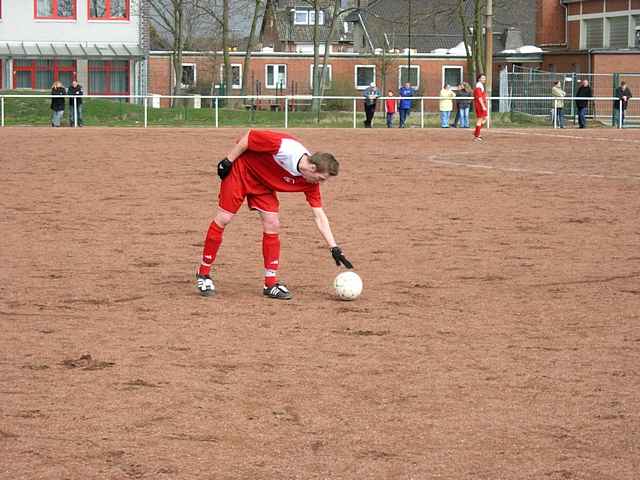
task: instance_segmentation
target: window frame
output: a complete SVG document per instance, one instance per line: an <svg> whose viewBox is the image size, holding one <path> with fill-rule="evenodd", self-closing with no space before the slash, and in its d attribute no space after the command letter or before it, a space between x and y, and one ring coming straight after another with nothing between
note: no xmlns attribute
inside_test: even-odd
<svg viewBox="0 0 640 480"><path fill-rule="evenodd" d="M118 96L130 95L131 85L131 60L115 60L119 62L122 61L126 61L126 68L114 68L113 65L114 60L89 60L87 66L88 79L87 86L87 90L88 94L105 95L120 95ZM113 92L110 88L110 76L111 72L126 72L127 76L127 88L126 92ZM105 84L107 88L105 92L95 93L91 88L91 72L104 72L106 79ZM106 69L100 69L92 68L91 62L102 62Z"/></svg>
<svg viewBox="0 0 640 480"><path fill-rule="evenodd" d="M277 82L270 86L268 82L268 67L277 67L284 66L284 88L286 88L288 79L288 68L287 64L265 64L265 89L275 89L279 88ZM274 70L274 81L276 80L276 76L277 70Z"/></svg>
<svg viewBox="0 0 640 480"><path fill-rule="evenodd" d="M309 10L305 9L299 9L301 10L295 9L293 15L294 25L308 25ZM297 18L298 14L304 15L305 20L304 21L304 22L298 20Z"/></svg>
<svg viewBox="0 0 640 480"><path fill-rule="evenodd" d="M315 9L295 9L293 16L293 24L300 26L311 26L315 25ZM319 21L318 25L325 25L325 14L324 10L319 10L318 14ZM304 15L305 21L298 21L297 16L299 14Z"/></svg>
<svg viewBox="0 0 640 480"><path fill-rule="evenodd" d="M17 88L16 76L17 72L31 72L31 82L30 90L42 90L36 88L37 84L37 72L46 72L51 71L47 68L37 66L37 61L49 61L53 62L53 68L52 72L53 76L53 81L59 80L59 73L72 73L72 79L77 80L77 61L74 59L70 61L74 64L69 67L62 67L58 64L60 60L51 58L42 58L36 59L27 58L18 60L27 60L31 61L31 66L17 66L14 58L12 71L13 81L13 89ZM52 87L49 85L46 90L48 90Z"/></svg>
<svg viewBox="0 0 640 480"><path fill-rule="evenodd" d="M605 48L622 49L630 48L630 44L629 31L633 22L631 15L618 15L616 16L609 16L605 17L604 34L604 42L603 44ZM612 21L614 22L618 19L626 19L626 42L625 46L611 46L612 32L611 25Z"/></svg>
<svg viewBox="0 0 640 480"><path fill-rule="evenodd" d="M309 65L310 69L310 80L309 84L311 89L313 90L313 71L314 65L313 63ZM330 64L326 64L326 67L328 67L328 76L329 86L331 85L332 79L332 65ZM322 66L324 65L318 65L319 68L322 72ZM327 86L327 84L324 85Z"/></svg>
<svg viewBox="0 0 640 480"><path fill-rule="evenodd" d="M446 69L456 69L460 71L460 77L461 81L464 81L464 68L463 66L455 65L443 65L442 68L441 87L445 84L446 74Z"/></svg>
<svg viewBox="0 0 640 480"><path fill-rule="evenodd" d="M419 89L421 84L421 66L412 64L411 69L417 68L417 74L416 78L418 83L415 85L411 84L412 88ZM408 65L398 65L398 89L402 87L404 84L402 81L402 70L408 68ZM410 71L408 79L410 80Z"/></svg>
<svg viewBox="0 0 640 480"><path fill-rule="evenodd" d="M608 27L608 22L606 22L604 16L600 16L593 18L588 18L581 20L580 31L580 40L581 49L604 48L605 44L606 36L606 31L605 31ZM594 23L596 21L601 21L601 29L600 46L590 46L588 43L588 31L587 25Z"/></svg>
<svg viewBox="0 0 640 480"><path fill-rule="evenodd" d="M244 64L238 63L232 63L230 64L232 71L232 83L233 81L233 68L238 66L239 72L239 84L232 84L231 88L237 90L242 89L243 73L242 69ZM219 72L220 84L224 84L224 64L220 64Z"/></svg>
<svg viewBox="0 0 640 480"><path fill-rule="evenodd" d="M356 89L359 90L364 90L369 87L370 82L366 85L362 86L358 86L358 69L361 68L373 68L373 80L375 83L376 75L376 65L372 64L356 64L358 65L354 65L354 84Z"/></svg>
<svg viewBox="0 0 640 480"><path fill-rule="evenodd" d="M182 89L191 88L195 87L197 83L197 64L195 63L184 63L184 61L181 65L182 72L181 70L180 84ZM193 84L189 85L182 83L182 80L185 66L189 67L193 67Z"/></svg>
<svg viewBox="0 0 640 480"><path fill-rule="evenodd" d="M52 15L48 16L38 16L38 0L34 0L34 20L52 20L73 21L77 20L77 0L71 0L72 4L72 16L60 16L56 14L59 0L52 0Z"/></svg>
<svg viewBox="0 0 640 480"><path fill-rule="evenodd" d="M91 16L91 0L87 0L87 12L88 20L93 21L130 21L130 8L131 0L125 0L125 17L112 17L110 11L111 13L111 4L112 0L105 0L106 4L105 9L108 14L102 17L97 17Z"/></svg>

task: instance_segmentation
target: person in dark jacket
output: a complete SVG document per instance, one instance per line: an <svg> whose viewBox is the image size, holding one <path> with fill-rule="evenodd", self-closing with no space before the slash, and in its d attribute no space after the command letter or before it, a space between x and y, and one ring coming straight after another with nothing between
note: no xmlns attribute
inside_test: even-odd
<svg viewBox="0 0 640 480"><path fill-rule="evenodd" d="M380 97L380 92L376 87L375 82L372 82L368 88L363 92L365 113L366 118L364 124L366 128L372 128L372 121L375 113L377 102L378 97Z"/></svg>
<svg viewBox="0 0 640 480"><path fill-rule="evenodd" d="M589 98L593 97L592 89L589 85L588 80L584 79L577 90L575 96L577 97L581 97L580 99L576 99L576 105L578 112L578 116L579 128L586 128L586 118L589 102ZM585 98L584 100L581 98Z"/></svg>
<svg viewBox="0 0 640 480"><path fill-rule="evenodd" d="M54 127L60 127L62 118L64 113L65 101L64 97L66 94L66 90L63 85L60 81L55 81L52 86L51 93L52 97L51 100L51 106L52 114L51 125Z"/></svg>
<svg viewBox="0 0 640 480"><path fill-rule="evenodd" d="M616 88L614 96L618 99L613 101L613 125L617 127L617 126L624 127L625 112L628 106L628 103L631 97L632 99L632 94L626 83L627 82L622 81L619 87ZM620 104L622 104L622 113L620 110Z"/></svg>
<svg viewBox="0 0 640 480"><path fill-rule="evenodd" d="M70 111L69 120L70 126L75 126L75 115L77 111L77 125L81 127L83 125L82 114L82 97L84 93L81 85L75 80L73 80L71 86L70 85L66 94L70 96L69 101Z"/></svg>
<svg viewBox="0 0 640 480"><path fill-rule="evenodd" d="M457 111L453 126L456 127L459 121L460 128L469 128L469 115L472 98L472 91L471 87L468 83L464 82L460 84L457 90L455 104L456 102Z"/></svg>
<svg viewBox="0 0 640 480"><path fill-rule="evenodd" d="M409 98L403 98L399 103L399 128L404 128L407 119L410 113L412 106L412 100ZM406 82L404 86L400 88L399 93L400 97L414 97L416 92L414 88L412 88L410 83Z"/></svg>

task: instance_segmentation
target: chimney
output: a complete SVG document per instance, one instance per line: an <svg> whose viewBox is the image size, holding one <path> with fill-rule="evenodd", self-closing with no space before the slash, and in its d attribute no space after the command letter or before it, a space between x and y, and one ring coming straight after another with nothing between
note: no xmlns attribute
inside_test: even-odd
<svg viewBox="0 0 640 480"><path fill-rule="evenodd" d="M505 39L505 49L510 50L514 50L519 48L523 46L523 40L521 31L517 28L511 27L506 30Z"/></svg>

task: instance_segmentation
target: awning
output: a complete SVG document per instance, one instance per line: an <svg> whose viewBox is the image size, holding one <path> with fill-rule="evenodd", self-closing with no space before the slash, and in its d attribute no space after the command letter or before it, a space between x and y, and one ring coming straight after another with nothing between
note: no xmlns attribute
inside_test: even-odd
<svg viewBox="0 0 640 480"><path fill-rule="evenodd" d="M97 44L89 43L52 43L0 42L0 56L9 57L23 57L36 58L40 57L53 58L120 58L143 57L145 52L138 45L134 45L121 43Z"/></svg>

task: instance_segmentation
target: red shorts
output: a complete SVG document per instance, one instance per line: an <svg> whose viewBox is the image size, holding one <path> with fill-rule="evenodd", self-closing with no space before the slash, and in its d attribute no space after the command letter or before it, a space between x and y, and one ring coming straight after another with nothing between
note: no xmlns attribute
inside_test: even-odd
<svg viewBox="0 0 640 480"><path fill-rule="evenodd" d="M487 118L488 116L488 111L477 107L475 109L476 117L479 118Z"/></svg>
<svg viewBox="0 0 640 480"><path fill-rule="evenodd" d="M229 175L222 181L219 194L219 205L220 209L233 214L237 213L246 197L249 208L251 209L269 213L279 213L279 201L276 192L270 189L258 181L241 160L234 163Z"/></svg>

